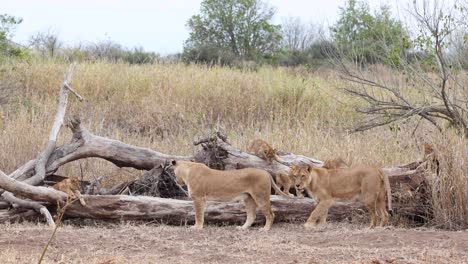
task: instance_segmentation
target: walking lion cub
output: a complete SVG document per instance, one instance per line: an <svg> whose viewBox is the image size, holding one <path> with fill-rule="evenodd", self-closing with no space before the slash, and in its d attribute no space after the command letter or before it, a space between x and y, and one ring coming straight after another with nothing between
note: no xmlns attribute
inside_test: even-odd
<svg viewBox="0 0 468 264"><path fill-rule="evenodd" d="M385 197L387 196L389 212L392 210L391 192L388 177L381 169L374 167L363 166L359 167L334 169L312 168L309 174L296 178L296 184L299 189L306 189L307 192L316 199L317 205L306 222L304 227L311 227L316 225L318 220L320 225L326 223L326 218L328 213L328 209L332 206L334 199L351 199L361 193L363 202L369 212L371 221L370 226L375 227L377 223L377 218L380 218L380 225L383 226L387 224L388 220L388 216Z"/></svg>
<svg viewBox="0 0 468 264"><path fill-rule="evenodd" d="M195 210L195 223L194 228L199 229L203 229L204 219L205 202L209 200L213 201L230 202L243 200L245 204L247 216L246 223L240 228L247 229L252 225L256 217L256 208L259 207L266 219L266 223L263 229L266 231L271 229L274 218L270 203L270 192L272 187L280 194L287 197L287 195L280 191L267 171L252 168L248 168L236 170L223 171L211 169L205 165L200 163L186 161L172 160L172 164L176 178L176 182L180 185L187 185L189 196L193 199Z"/></svg>

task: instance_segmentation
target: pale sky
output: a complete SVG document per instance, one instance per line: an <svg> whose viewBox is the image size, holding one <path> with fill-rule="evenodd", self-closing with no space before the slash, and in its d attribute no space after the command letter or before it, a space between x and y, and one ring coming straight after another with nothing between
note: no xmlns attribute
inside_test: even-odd
<svg viewBox="0 0 468 264"><path fill-rule="evenodd" d="M187 20L194 14L198 14L201 0L101 0L0 0L0 12L20 17L24 20L17 29L13 40L24 45L34 32L51 30L58 33L60 39L68 45L72 45L81 42L86 43L109 39L117 42L126 47L142 46L145 50L165 54L180 52L183 48L183 41L188 38ZM336 21L338 14L338 7L343 5L344 0L272 0L268 2L278 10L274 22L279 24L286 17L299 17L305 22L311 22L324 25L327 27ZM378 7L383 4L391 5L395 16L405 8L411 0L369 0L371 7Z"/></svg>

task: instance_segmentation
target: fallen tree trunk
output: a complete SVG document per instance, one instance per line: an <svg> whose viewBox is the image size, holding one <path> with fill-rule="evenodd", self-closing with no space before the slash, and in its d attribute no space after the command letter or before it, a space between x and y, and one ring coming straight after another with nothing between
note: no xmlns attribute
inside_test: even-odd
<svg viewBox="0 0 468 264"><path fill-rule="evenodd" d="M15 208L33 209L43 215L46 220L46 221L50 227L55 228L55 223L50 213L47 208L43 205L37 202L23 200L16 197L11 193L9 192L4 192L2 196L5 200L9 202Z"/></svg>
<svg viewBox="0 0 468 264"><path fill-rule="evenodd" d="M63 192L58 191L54 189L40 186L33 186L26 183L15 180L9 177L0 170L0 185L5 191L13 193L20 196L28 198L34 201L41 201L52 202L56 203L58 201L63 202L67 200L67 195Z"/></svg>
<svg viewBox="0 0 468 264"><path fill-rule="evenodd" d="M270 174L275 175L289 171L290 167L286 166L285 164L289 165L301 165L308 164L315 167L321 167L324 162L304 156L292 154L278 154L285 161L284 164L275 161L271 163L255 155L243 151L236 148L231 145L226 136L219 132L216 132L213 136L194 142L194 145L200 145L203 147L194 157L197 162L203 163L212 168L223 170L239 169L244 168L258 168L268 171Z"/></svg>
<svg viewBox="0 0 468 264"><path fill-rule="evenodd" d="M91 133L86 129L81 126L81 121L77 118L73 118L66 123L73 133L71 143L57 147L50 157L47 164L47 175L54 173L59 167L67 163L80 159L94 157L102 158L114 164L119 167L130 167L142 170L150 170L156 166L162 165L169 160L175 159L180 160L190 160L192 156L186 156L168 155L146 148L129 145L119 141L98 136ZM27 163L10 174L10 177L23 181L29 178L34 171L36 160L32 160Z"/></svg>
<svg viewBox="0 0 468 264"><path fill-rule="evenodd" d="M182 200L141 196L109 195L93 196L85 195L86 206L84 207L76 202L68 207L65 214L67 217L80 218L103 219L134 220L155 220L167 223L180 225L187 223L193 223L195 214L192 200ZM313 199L307 198L293 199L274 195L271 197L272 205L272 209L276 215L275 222L303 221L308 218L312 210L315 208L316 204ZM213 223L243 223L246 219L246 215L244 206L242 202L232 203L208 202L205 213L205 221ZM357 210L363 209L360 205L355 203L336 203L329 211L328 219L339 221L344 219ZM263 222L264 218L260 211L257 209L257 222Z"/></svg>

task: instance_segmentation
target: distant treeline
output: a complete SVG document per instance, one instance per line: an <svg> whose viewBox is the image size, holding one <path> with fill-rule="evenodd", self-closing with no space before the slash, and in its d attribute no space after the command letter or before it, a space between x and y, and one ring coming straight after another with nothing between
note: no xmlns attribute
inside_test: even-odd
<svg viewBox="0 0 468 264"><path fill-rule="evenodd" d="M393 16L389 6L384 5L373 11L366 1L348 0L339 8L339 17L335 24L328 28L314 23L307 23L298 18L292 17L283 20L281 26L271 22L277 10L262 0L203 0L199 14L193 16L186 22L191 34L185 42L182 53L165 56L146 51L142 47L127 48L114 41L109 40L66 47L55 32L50 31L37 33L31 36L27 48L10 42L15 28L23 20L5 14L0 17L0 57L27 58L33 56L69 60L86 61L101 60L126 62L132 64L152 63L162 61L183 61L189 63L219 64L233 66L257 65L266 64L288 66L304 65L308 67L315 67L326 64L330 59L342 58L362 64L378 63L398 67L402 62L402 58L406 62L417 60L429 68L433 62L433 55L426 51L435 44L428 34L421 30L419 25L412 30L400 20ZM459 4L448 8L442 22L446 23L448 28L457 28L448 34L443 43L444 49L449 53L447 57L455 67L468 69L468 25L462 18L468 16L468 7ZM407 11L408 21L418 15ZM420 1L424 6L430 2Z"/></svg>

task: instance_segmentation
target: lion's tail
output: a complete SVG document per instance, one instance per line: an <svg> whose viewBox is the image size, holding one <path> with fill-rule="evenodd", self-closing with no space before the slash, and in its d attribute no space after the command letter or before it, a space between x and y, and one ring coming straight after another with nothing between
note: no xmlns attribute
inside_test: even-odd
<svg viewBox="0 0 468 264"><path fill-rule="evenodd" d="M387 195L388 205L388 210L391 215L393 211L392 206L392 200L391 189L389 181L388 175L387 175L380 169L379 168L379 173L381 177L381 178L384 182L385 187Z"/></svg>
<svg viewBox="0 0 468 264"><path fill-rule="evenodd" d="M282 191L281 190L276 184L274 180L272 175L269 173L271 184L271 185L275 191L277 193L275 194L280 194L282 196L290 198L292 197L288 195Z"/></svg>

